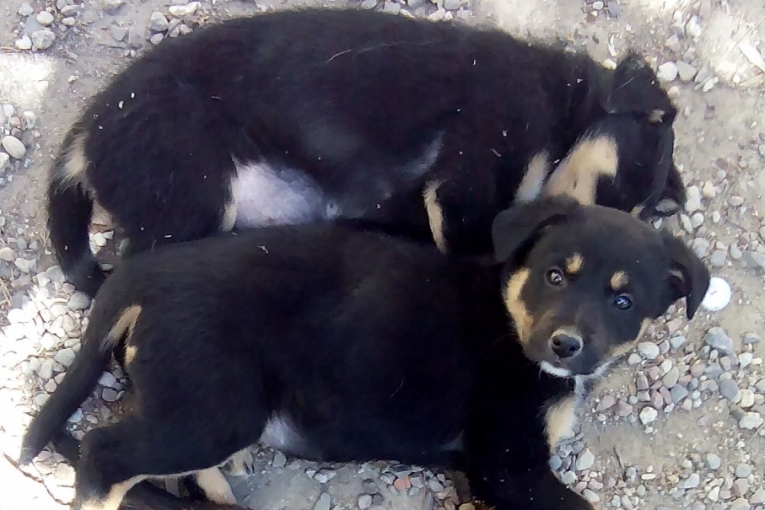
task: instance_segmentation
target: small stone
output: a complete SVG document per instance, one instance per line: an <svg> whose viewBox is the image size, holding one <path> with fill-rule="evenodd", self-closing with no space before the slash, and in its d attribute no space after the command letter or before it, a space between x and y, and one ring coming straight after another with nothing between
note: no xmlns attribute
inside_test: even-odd
<svg viewBox="0 0 765 510"><path fill-rule="evenodd" d="M751 507L748 501L744 498L738 498L731 503L730 510L749 510Z"/></svg>
<svg viewBox="0 0 765 510"><path fill-rule="evenodd" d="M711 347L729 354L733 353L734 346L732 340L721 327L714 327L709 329L705 338L705 343Z"/></svg>
<svg viewBox="0 0 765 510"><path fill-rule="evenodd" d="M144 31L137 27L133 27L128 30L127 38L127 42L130 47L135 49L139 49L143 46L143 42L145 38Z"/></svg>
<svg viewBox="0 0 765 510"><path fill-rule="evenodd" d="M740 392L740 399L738 403L739 407L747 409L753 407L755 400L755 396L752 390L746 389L742 389Z"/></svg>
<svg viewBox="0 0 765 510"><path fill-rule="evenodd" d="M689 20L686 25L686 33L693 38L696 39L701 36L702 30L700 24L699 24L697 16L692 16Z"/></svg>
<svg viewBox="0 0 765 510"><path fill-rule="evenodd" d="M462 3L462 0L444 0L443 7L444 9L449 10L457 10L461 7Z"/></svg>
<svg viewBox="0 0 765 510"><path fill-rule="evenodd" d="M54 22L55 18L50 12L46 11L41 11L36 17L37 22L44 26L50 26Z"/></svg>
<svg viewBox="0 0 765 510"><path fill-rule="evenodd" d="M67 17L62 19L62 24L66 26L71 27L75 25L76 23L76 18L72 17Z"/></svg>
<svg viewBox="0 0 765 510"><path fill-rule="evenodd" d="M684 386L680 385L674 385L670 390L670 394L673 404L678 404L679 403L688 396L688 390Z"/></svg>
<svg viewBox="0 0 765 510"><path fill-rule="evenodd" d="M102 397L105 401L109 402L113 402L117 400L119 396L119 393L115 390L111 388L104 388L102 392Z"/></svg>
<svg viewBox="0 0 765 510"><path fill-rule="evenodd" d="M584 489L582 492L582 497L590 503L596 503L600 501L600 497L593 491L589 489Z"/></svg>
<svg viewBox="0 0 765 510"><path fill-rule="evenodd" d="M124 0L104 0L104 11L108 14L113 15L117 13L122 5L124 4Z"/></svg>
<svg viewBox="0 0 765 510"><path fill-rule="evenodd" d="M19 257L14 260L14 265L23 273L28 273L33 270L36 264L36 261L23 258Z"/></svg>
<svg viewBox="0 0 765 510"><path fill-rule="evenodd" d="M563 462L561 458L557 455L552 455L550 458L548 463L551 470L554 471L558 471L562 466Z"/></svg>
<svg viewBox="0 0 765 510"><path fill-rule="evenodd" d="M742 255L742 261L746 263L747 266L751 267L755 267L765 268L765 254L760 253L755 251L744 251Z"/></svg>
<svg viewBox="0 0 765 510"><path fill-rule="evenodd" d="M11 263L16 257L16 255L13 249L9 247L2 247L4 248L0 248L0 260Z"/></svg>
<svg viewBox="0 0 765 510"><path fill-rule="evenodd" d="M149 39L152 45L157 45L164 39L164 35L161 33L157 33L153 35Z"/></svg>
<svg viewBox="0 0 765 510"><path fill-rule="evenodd" d="M659 347L655 343L648 341L638 343L638 351L640 355L649 360L654 359L659 356L660 352Z"/></svg>
<svg viewBox="0 0 765 510"><path fill-rule="evenodd" d="M69 367L74 360L76 355L75 351L70 348L66 348L57 352L53 359L65 367Z"/></svg>
<svg viewBox="0 0 765 510"><path fill-rule="evenodd" d="M743 340L743 344L746 345L754 344L759 342L760 340L760 336L755 333L752 332L748 332L744 334Z"/></svg>
<svg viewBox="0 0 765 510"><path fill-rule="evenodd" d="M662 382L666 388L670 389L676 385L679 379L680 375L679 369L677 367L673 367L662 377Z"/></svg>
<svg viewBox="0 0 765 510"><path fill-rule="evenodd" d="M169 22L163 13L159 12L152 12L150 19L149 29L154 32L163 32L168 30L169 26Z"/></svg>
<svg viewBox="0 0 765 510"><path fill-rule="evenodd" d="M687 340L685 336L677 336L670 339L670 344L673 349L676 350L683 346L686 342Z"/></svg>
<svg viewBox="0 0 765 510"><path fill-rule="evenodd" d="M610 395L605 395L601 400L596 408L596 412L601 412L606 410L610 408L617 403L614 397Z"/></svg>
<svg viewBox="0 0 765 510"><path fill-rule="evenodd" d="M401 10L401 4L388 0L383 3L383 12L394 14L399 14Z"/></svg>
<svg viewBox="0 0 765 510"><path fill-rule="evenodd" d="M26 152L26 148L22 142L17 138L11 135L3 136L1 143L6 152L12 157L19 160L23 158Z"/></svg>
<svg viewBox="0 0 765 510"><path fill-rule="evenodd" d="M90 305L90 298L85 294L81 292L76 292L68 299L67 306L72 310L83 310L87 309Z"/></svg>
<svg viewBox="0 0 765 510"><path fill-rule="evenodd" d="M745 352L740 354L738 358L739 364L741 368L745 368L751 364L754 356L753 353L747 352Z"/></svg>
<svg viewBox="0 0 765 510"><path fill-rule="evenodd" d="M578 457L576 463L576 470L579 471L590 469L594 463L595 457L589 449L585 449Z"/></svg>
<svg viewBox="0 0 765 510"><path fill-rule="evenodd" d="M686 191L686 201L684 207L687 212L692 213L702 209L701 196L699 188L696 186L689 186Z"/></svg>
<svg viewBox="0 0 765 510"><path fill-rule="evenodd" d="M732 402L737 402L739 398L740 394L738 386L734 380L731 379L721 380L719 384L720 393L723 397Z"/></svg>
<svg viewBox="0 0 765 510"><path fill-rule="evenodd" d="M678 73L678 68L674 62L666 62L658 67L656 75L659 81L666 82L671 82L677 77Z"/></svg>
<svg viewBox="0 0 765 510"><path fill-rule="evenodd" d="M32 49L32 41L28 35L24 34L21 38L17 39L14 44L17 49L26 51Z"/></svg>
<svg viewBox="0 0 765 510"><path fill-rule="evenodd" d="M331 504L331 497L329 493L323 492L319 497L312 510L330 510Z"/></svg>
<svg viewBox="0 0 765 510"><path fill-rule="evenodd" d="M366 510L371 506L372 502L372 496L368 494L363 494L359 496L358 495L357 503L358 507L362 510Z"/></svg>
<svg viewBox="0 0 765 510"><path fill-rule="evenodd" d="M361 8L364 9L369 10L373 9L377 6L378 0L363 0L361 4Z"/></svg>
<svg viewBox="0 0 765 510"><path fill-rule="evenodd" d="M722 250L717 250L712 253L709 260L710 264L714 267L723 267L726 261L727 255L726 251Z"/></svg>
<svg viewBox="0 0 765 510"><path fill-rule="evenodd" d="M738 463L735 468L735 473L736 477L741 478L745 478L749 477L752 473L753 469L750 465L743 463Z"/></svg>
<svg viewBox="0 0 765 510"><path fill-rule="evenodd" d="M572 471L567 471L561 476L561 480L564 484L565 485L570 486L577 482L577 477L575 473Z"/></svg>
<svg viewBox="0 0 765 510"><path fill-rule="evenodd" d="M691 247L695 254L700 258L704 258L707 254L709 247L710 242L705 239L701 238L696 238L691 242Z"/></svg>
<svg viewBox="0 0 765 510"><path fill-rule="evenodd" d="M34 10L32 6L29 3L26 2L22 3L17 12L18 15L23 17L27 17L33 14Z"/></svg>
<svg viewBox="0 0 765 510"><path fill-rule="evenodd" d="M755 491L749 499L749 503L756 505L760 504L765 503L765 488L760 488Z"/></svg>
<svg viewBox="0 0 765 510"><path fill-rule="evenodd" d="M695 76L697 72L696 68L682 61L678 61L676 64L677 69L680 80L684 82L688 82L692 81Z"/></svg>
<svg viewBox="0 0 765 510"><path fill-rule="evenodd" d="M713 453L709 453L706 457L706 462L709 469L716 470L721 466L721 460L719 456Z"/></svg>
<svg viewBox="0 0 765 510"><path fill-rule="evenodd" d="M117 379L112 373L108 372L103 372L99 380L99 384L103 386L112 388L116 388L117 384Z"/></svg>
<svg viewBox="0 0 765 510"><path fill-rule="evenodd" d="M640 411L639 418L641 422L645 425L655 421L658 416L658 412L653 407L647 406Z"/></svg>
<svg viewBox="0 0 765 510"><path fill-rule="evenodd" d="M35 31L31 35L31 37L34 47L39 50L43 50L47 49L52 46L52 45L55 40L55 34L49 29L45 28L45 29Z"/></svg>
<svg viewBox="0 0 765 510"><path fill-rule="evenodd" d="M625 417L630 416L633 412L633 406L626 402L620 400L617 405L616 414L621 417Z"/></svg>
<svg viewBox="0 0 765 510"><path fill-rule="evenodd" d="M700 483L700 475L697 473L692 473L686 480L681 483L681 488L686 489L692 489L698 487Z"/></svg>
<svg viewBox="0 0 765 510"><path fill-rule="evenodd" d="M49 359L44 359L40 365L38 373L41 379L46 380L50 380L53 376L53 361Z"/></svg>
<svg viewBox="0 0 765 510"><path fill-rule="evenodd" d="M739 426L744 429L750 430L759 428L763 422L763 418L759 413L755 412L746 412L743 416L739 421Z"/></svg>
<svg viewBox="0 0 765 510"><path fill-rule="evenodd" d="M734 496L741 497L745 496L749 489L749 485L747 480L742 478L738 478L740 479L735 480L732 487L731 491Z"/></svg>
<svg viewBox="0 0 765 510"><path fill-rule="evenodd" d="M115 24L110 27L110 32L112 37L115 41L120 42L124 40L128 33L128 29L123 27L116 26Z"/></svg>
<svg viewBox="0 0 765 510"><path fill-rule="evenodd" d="M173 16L178 17L188 16L193 14L197 11L200 6L200 2L190 2L189 4L183 5L175 5L169 7L169 11Z"/></svg>

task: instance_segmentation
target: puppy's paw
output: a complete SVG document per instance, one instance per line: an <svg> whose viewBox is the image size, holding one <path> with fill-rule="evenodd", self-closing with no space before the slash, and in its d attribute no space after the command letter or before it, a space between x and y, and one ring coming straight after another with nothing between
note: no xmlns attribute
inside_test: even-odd
<svg viewBox="0 0 765 510"><path fill-rule="evenodd" d="M226 465L226 472L232 476L239 477L246 476L254 473L255 469L255 460L251 450L248 448L238 452L231 457Z"/></svg>

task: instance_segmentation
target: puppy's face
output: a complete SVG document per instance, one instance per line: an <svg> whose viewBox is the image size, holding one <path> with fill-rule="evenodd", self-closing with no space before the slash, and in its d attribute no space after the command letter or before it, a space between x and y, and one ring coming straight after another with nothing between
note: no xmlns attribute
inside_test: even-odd
<svg viewBox="0 0 765 510"><path fill-rule="evenodd" d="M527 211L514 211L515 219L498 226L500 216L495 223L495 246L502 246L502 230L514 239L504 252L503 299L526 356L548 373L559 376L598 375L615 359L630 350L652 320L662 315L671 304L682 297L688 297L688 317L692 317L708 286L709 276L701 261L680 241L622 212L597 206L585 207L570 204L562 213L549 216L566 201L540 201L525 206ZM521 230L527 233L519 243L517 235Z"/></svg>

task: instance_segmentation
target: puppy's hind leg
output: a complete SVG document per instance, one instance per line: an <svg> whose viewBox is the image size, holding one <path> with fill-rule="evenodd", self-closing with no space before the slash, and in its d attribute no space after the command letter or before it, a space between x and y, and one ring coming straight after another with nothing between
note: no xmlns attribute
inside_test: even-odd
<svg viewBox="0 0 765 510"><path fill-rule="evenodd" d="M127 417L117 424L93 430L83 438L81 458L77 466L75 487L76 491L74 510L117 510L124 496L131 487L143 479L164 477L203 472L198 480L209 496L220 496L228 502L233 502L233 496L223 488L221 482L227 484L217 467L235 452L253 442L255 438L242 438L243 445L232 445L230 441L211 436L201 427L196 427L192 420L160 422L141 419L134 415ZM212 467L219 475L208 471Z"/></svg>

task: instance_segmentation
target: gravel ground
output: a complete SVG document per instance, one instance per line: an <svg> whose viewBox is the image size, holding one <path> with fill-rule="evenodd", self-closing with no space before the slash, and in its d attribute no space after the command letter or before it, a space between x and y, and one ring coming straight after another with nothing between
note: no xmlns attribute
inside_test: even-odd
<svg viewBox="0 0 765 510"><path fill-rule="evenodd" d="M645 53L679 106L676 159L690 191L684 213L664 225L682 235L732 289L731 302L720 310L703 310L689 326L679 305L653 326L626 362L600 384L587 409L582 412L578 434L561 445L550 464L568 484L600 508L764 510L765 506L765 382L763 328L765 252L765 177L759 171L765 157L765 59L765 7L760 0L632 0L612 1L544 0L414 0L310 1L286 0L246 1L88 0L23 3L5 0L0 7L0 324L0 450L0 509L64 509L72 496L73 471L55 455L41 455L34 464L20 472L13 463L22 433L34 412L57 386L79 347L80 336L87 323L89 300L65 283L47 248L42 202L45 168L85 99L137 53L166 37L179 37L212 20L299 5L352 6L414 16L494 24L518 34L546 38L559 36L611 66L629 46ZM266 449L254 449L255 475L231 479L239 501L251 507L327 510L334 508L415 508L452 510L467 499L461 481L445 473L400 464L324 465L295 460ZM117 367L102 377L97 394L70 420L76 434L121 412L124 380ZM93 227L92 245L114 255L113 232L104 218Z"/></svg>

